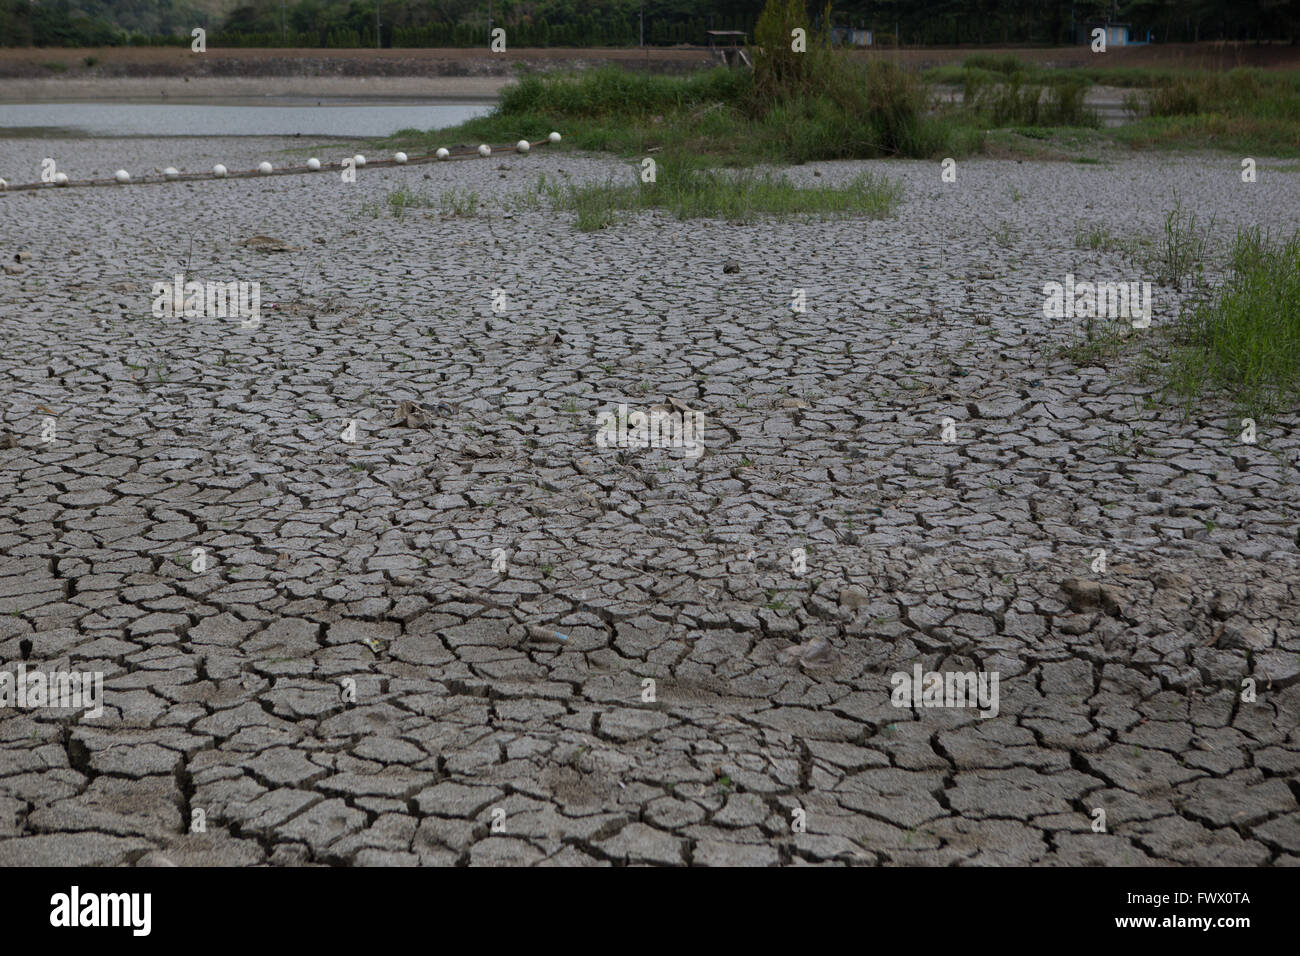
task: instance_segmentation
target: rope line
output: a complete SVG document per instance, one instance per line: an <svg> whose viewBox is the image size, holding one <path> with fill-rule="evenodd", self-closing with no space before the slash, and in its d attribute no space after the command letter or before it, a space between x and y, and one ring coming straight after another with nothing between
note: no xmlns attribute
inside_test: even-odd
<svg viewBox="0 0 1300 956"><path fill-rule="evenodd" d="M0 193L31 190L134 185L154 185L166 183L227 179L256 178L317 173L330 169L343 170L345 164L352 156L336 162L320 162L319 168L312 168L306 165L277 168L264 172L259 169L245 170L228 170L220 175L213 171L202 173L149 174L122 182L115 177L104 179L68 180L60 183L48 182L9 184L0 179ZM551 133L550 137L533 142L522 140L513 145L493 146L487 144L491 152L485 155L480 152L482 147L458 147L446 150L447 156L439 156L437 152L409 157L402 161L396 159L368 160L354 167L355 172L368 168L381 168L490 157L498 152L524 154L536 146L559 141L559 133Z"/></svg>

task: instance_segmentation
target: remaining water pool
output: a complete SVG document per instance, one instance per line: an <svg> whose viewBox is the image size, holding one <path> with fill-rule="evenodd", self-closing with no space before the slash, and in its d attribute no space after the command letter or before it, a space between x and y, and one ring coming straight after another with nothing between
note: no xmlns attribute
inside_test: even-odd
<svg viewBox="0 0 1300 956"><path fill-rule="evenodd" d="M377 137L390 135L404 128L428 129L454 125L489 112L491 105L458 105L277 98L272 103L206 100L200 103L78 103L0 104L0 134L21 132L62 133L86 136L178 136L301 135L355 137Z"/></svg>

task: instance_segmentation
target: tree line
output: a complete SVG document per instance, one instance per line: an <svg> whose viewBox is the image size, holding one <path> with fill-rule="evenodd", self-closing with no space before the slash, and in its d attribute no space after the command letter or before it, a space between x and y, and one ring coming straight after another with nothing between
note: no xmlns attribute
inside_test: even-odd
<svg viewBox="0 0 1300 956"><path fill-rule="evenodd" d="M214 46L351 47L486 47L491 27L505 27L509 46L616 46L703 43L707 29L743 30L751 38L765 0L247 0L0 0L0 46L95 46L188 44L190 29L203 26ZM840 0L831 13L832 24L872 29L877 43L910 45L1072 43L1078 24L1107 21L1131 24L1132 36L1164 43L1209 40L1300 40L1300 0L1034 0ZM823 6L809 2L809 24L821 21Z"/></svg>

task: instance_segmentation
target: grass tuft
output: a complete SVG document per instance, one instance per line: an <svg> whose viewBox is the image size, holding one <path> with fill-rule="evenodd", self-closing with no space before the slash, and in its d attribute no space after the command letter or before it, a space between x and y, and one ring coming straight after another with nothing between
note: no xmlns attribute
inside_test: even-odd
<svg viewBox="0 0 1300 956"><path fill-rule="evenodd" d="M1200 225L1196 214L1185 212L1175 192L1174 207L1166 214L1163 234L1158 241L1149 264L1160 282L1181 289L1184 281L1191 279L1197 287L1203 285L1204 267L1210 244L1209 234L1213 227L1213 219L1204 228Z"/></svg>

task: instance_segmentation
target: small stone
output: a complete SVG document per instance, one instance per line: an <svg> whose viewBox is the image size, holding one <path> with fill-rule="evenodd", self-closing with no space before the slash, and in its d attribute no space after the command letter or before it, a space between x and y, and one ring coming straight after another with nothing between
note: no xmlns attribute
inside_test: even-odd
<svg viewBox="0 0 1300 956"><path fill-rule="evenodd" d="M866 607L871 603L869 595L860 589L850 587L841 589L839 597L840 606L852 610L857 610L861 608Z"/></svg>
<svg viewBox="0 0 1300 956"><path fill-rule="evenodd" d="M566 643L568 639L566 635L560 633L548 627L537 625L528 625L527 630L528 638L532 641L547 643L562 644Z"/></svg>
<svg viewBox="0 0 1300 956"><path fill-rule="evenodd" d="M840 662L840 655L824 637L818 637L801 646L799 659L802 666L813 669L833 667Z"/></svg>
<svg viewBox="0 0 1300 956"><path fill-rule="evenodd" d="M410 428L421 428L428 424L433 417L430 413L415 402L407 401L402 401L398 406L392 418L392 425L397 426L402 426Z"/></svg>
<svg viewBox="0 0 1300 956"><path fill-rule="evenodd" d="M1086 579L1071 577L1062 581L1060 586L1069 598L1071 607L1077 611L1084 611L1091 608L1099 607L1112 616L1117 616L1128 600L1128 594L1120 588Z"/></svg>
<svg viewBox="0 0 1300 956"><path fill-rule="evenodd" d="M277 238L263 235L257 235L244 240L240 244L251 248L259 252L267 253L272 252L295 251L296 248L285 241Z"/></svg>

